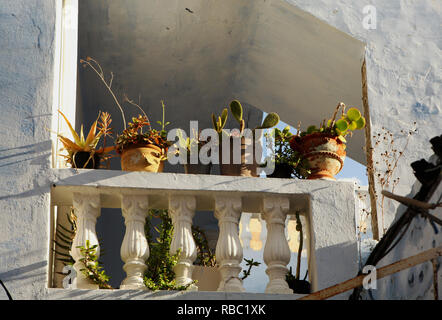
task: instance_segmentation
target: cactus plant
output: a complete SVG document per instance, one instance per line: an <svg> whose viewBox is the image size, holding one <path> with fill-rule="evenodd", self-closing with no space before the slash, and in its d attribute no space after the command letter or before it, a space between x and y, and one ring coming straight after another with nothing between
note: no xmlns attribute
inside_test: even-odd
<svg viewBox="0 0 442 320"><path fill-rule="evenodd" d="M221 114L221 116L218 116L218 119L212 112L212 121L214 129L220 134L221 134L226 124L228 115L228 111L227 108L224 108Z"/></svg>
<svg viewBox="0 0 442 320"><path fill-rule="evenodd" d="M341 101L337 106L331 119L322 121L319 127L313 126L309 126L306 131L301 131L299 127L297 134L291 138L290 145L293 150L300 152L305 159L311 172L307 179L314 179L321 178L335 180L334 175L336 175L342 168L346 154L346 141L345 136L349 134L351 136L353 131L365 128L365 119L357 108L351 108L345 113L346 106ZM337 119L339 111L341 111L341 117ZM327 152L318 153L318 148L323 151Z"/></svg>
<svg viewBox="0 0 442 320"><path fill-rule="evenodd" d="M317 132L327 133L338 137L338 139L344 143L346 143L345 136L349 134L352 135L352 131L359 130L363 129L366 125L366 121L359 110L353 107L349 109L345 114L345 104L341 102L338 105L332 118L327 121L323 121L319 128L313 125L308 127L306 131L302 132L303 131L298 130L297 136L303 136ZM342 111L341 117L336 120L337 115L340 110Z"/></svg>
<svg viewBox="0 0 442 320"><path fill-rule="evenodd" d="M240 130L241 134L244 130L245 128L245 122L243 118L243 110L241 104L238 100L233 100L230 104L230 109L234 117L238 122L240 126Z"/></svg>
<svg viewBox="0 0 442 320"><path fill-rule="evenodd" d="M240 131L242 134L245 128L245 122L243 118L243 109L241 103L237 100L233 100L230 104L230 110L235 119L237 120L240 126ZM268 114L260 126L257 126L253 131L257 129L267 129L271 128L275 126L279 123L280 119L279 115L273 112Z"/></svg>
<svg viewBox="0 0 442 320"><path fill-rule="evenodd" d="M273 112L268 114L264 120L261 125L254 129L267 129L271 128L275 126L279 123L280 119L279 115L276 113Z"/></svg>

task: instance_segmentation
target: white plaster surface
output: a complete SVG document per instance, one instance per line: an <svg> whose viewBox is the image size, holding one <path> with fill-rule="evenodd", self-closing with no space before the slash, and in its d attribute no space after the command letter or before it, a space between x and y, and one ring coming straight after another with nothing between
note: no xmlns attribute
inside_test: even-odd
<svg viewBox="0 0 442 320"><path fill-rule="evenodd" d="M434 137L441 134L442 126L441 104L442 68L442 35L441 31L442 11L442 2L435 0L414 1L410 0L373 0L368 2L347 0L334 1L330 0L285 0L311 13L320 19L358 39L366 43L366 54L368 95L372 128L372 135L380 133L384 127L392 132L395 138L395 147L401 150L406 140L400 131L411 129L415 120L418 133L412 137L402 159L398 163L395 176L400 178L400 183L395 189L395 193L412 197L419 189L409 163L423 158L427 159L433 154L429 140ZM427 263L385 279L379 284L382 288L374 292L374 296L379 299L432 299L432 289L430 285L432 270ZM428 222L420 218L412 224L406 236L398 247L382 262L388 264L441 244L441 231L433 228ZM384 227L388 228L392 221L403 213L404 209L400 207L397 213L398 203L387 199L385 203ZM377 28L373 30L364 29L362 23L364 18L363 9L365 5L372 5L376 8L377 18ZM374 148L374 161L382 162L380 154L383 150ZM424 271L419 279L420 270Z"/></svg>
<svg viewBox="0 0 442 320"><path fill-rule="evenodd" d="M32 299L40 297L44 294L48 275L50 188L48 170L50 166L51 146L50 135L51 119L55 14L55 0L0 0L0 7L0 277L15 299ZM6 299L6 296L1 289L0 299Z"/></svg>
<svg viewBox="0 0 442 320"><path fill-rule="evenodd" d="M442 96L441 92L442 78L442 35L440 31L442 18L442 2L435 0L414 1L410 0L374 0L370 1L336 0L285 0L361 41L366 44L366 53L368 96L372 126L372 134L380 133L383 126L391 131L396 139L395 146L400 149L406 143L399 130L411 129L415 120L419 133L411 137L408 147L400 161L395 175L401 179L394 192L407 196L415 179L409 164L422 158L428 158L432 153L429 141L432 137L441 134L442 124L441 108ZM377 15L377 29L365 30L362 24L364 17L363 8L367 5L375 6ZM388 200L386 201L385 228L389 226L395 215L397 204ZM382 163L380 155L381 150L374 148L374 161Z"/></svg>

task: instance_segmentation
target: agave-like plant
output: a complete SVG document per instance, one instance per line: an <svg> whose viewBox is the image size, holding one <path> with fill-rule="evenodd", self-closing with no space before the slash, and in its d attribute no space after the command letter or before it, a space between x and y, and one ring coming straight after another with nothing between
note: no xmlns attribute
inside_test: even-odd
<svg viewBox="0 0 442 320"><path fill-rule="evenodd" d="M83 125L81 125L80 134L76 132L65 115L59 110L59 112L65 120L74 139L74 141L57 133L59 139L62 143L64 148L68 153L68 155L64 155L69 163L75 167L77 167L74 160L75 156L78 152L87 152L91 154L85 166L96 154L103 156L110 152L114 149L114 146L105 147L105 142L103 148L97 149L98 143L101 137L111 136L110 124L112 121L109 114L100 112L98 118L92 125L86 138L85 137L83 131ZM100 124L97 122L101 115L101 120Z"/></svg>

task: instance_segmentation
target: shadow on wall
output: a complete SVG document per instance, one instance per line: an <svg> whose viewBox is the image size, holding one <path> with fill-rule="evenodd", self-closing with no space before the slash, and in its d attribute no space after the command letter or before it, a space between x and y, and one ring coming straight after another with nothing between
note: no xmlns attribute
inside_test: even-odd
<svg viewBox="0 0 442 320"><path fill-rule="evenodd" d="M20 199L33 196L38 196L47 192L50 184L50 178L48 175L37 175L46 169L50 169L50 161L52 141L48 140L39 143L17 147L0 149L0 173L5 190L1 191L4 195L0 196L0 200L16 199ZM36 177L33 178L32 184L33 188L30 188L27 183L25 188L19 185L25 183L27 179L17 179L18 176L23 176L29 173L33 166L38 169ZM14 190L22 190L26 188L27 190L16 193L8 194L8 192L14 192Z"/></svg>
<svg viewBox="0 0 442 320"><path fill-rule="evenodd" d="M0 252L0 267L4 268L4 266L11 269L6 271L0 272L0 278L13 299L20 299L20 295L24 293L28 295L28 292L23 292L25 287L27 287L31 284L39 284L46 283L48 267L48 261L40 259L48 257L45 250L38 250L30 251L24 254L23 255L24 250L16 245L20 242L18 239L13 239L6 243L2 243L2 246L13 247L15 250L4 251ZM0 287L0 300L7 299L7 294ZM24 265L18 268L17 265ZM15 268L11 268L11 266L15 266ZM36 260L38 262L31 262Z"/></svg>
<svg viewBox="0 0 442 320"><path fill-rule="evenodd" d="M49 166L49 158L50 160L52 142L51 140L47 140L38 143L16 147L10 148L0 149L0 168L18 164L23 162L30 161L29 165L30 164L34 164L43 165L46 160ZM3 174L7 174L6 170ZM11 170L9 167L8 170Z"/></svg>

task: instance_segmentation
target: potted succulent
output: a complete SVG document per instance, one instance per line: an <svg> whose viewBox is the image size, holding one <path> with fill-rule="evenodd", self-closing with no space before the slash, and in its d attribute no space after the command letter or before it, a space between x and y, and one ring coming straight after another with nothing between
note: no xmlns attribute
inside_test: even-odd
<svg viewBox="0 0 442 320"><path fill-rule="evenodd" d="M286 276L286 280L289 286L289 288L293 290L293 293L303 294L307 294L311 293L311 285L306 279L308 272L308 270L303 280L300 279L300 274L301 260L303 245L303 233L302 224L300 219L299 212L296 212L296 229L299 233L300 237L299 248L298 246L297 264L296 277L292 273L292 266Z"/></svg>
<svg viewBox="0 0 442 320"><path fill-rule="evenodd" d="M304 169L305 165L303 165L303 159L299 153L290 147L290 141L293 135L290 131L290 125L281 130L275 127L270 133L265 134L267 141L274 140L274 147L268 147L271 151L274 168L273 172L266 176L272 178L290 178L294 176L300 179L304 178L307 173L308 175L308 170ZM267 164L261 165L266 167Z"/></svg>
<svg viewBox="0 0 442 320"><path fill-rule="evenodd" d="M101 160L107 160L109 156L108 154L115 148L112 146L106 147L106 137L111 135L111 130L110 125L112 121L110 115L107 113L99 113L97 120L92 125L86 138L84 137L83 124L78 135L65 115L59 110L59 112L66 122L72 134L74 141L60 134L57 135L68 155L62 155L66 158L66 162L73 168L95 169L99 168ZM97 146L101 137L103 137L103 147L98 149Z"/></svg>
<svg viewBox="0 0 442 320"><path fill-rule="evenodd" d="M167 133L165 129L169 122L165 123L165 107L163 101L161 101L163 110L163 117L162 121L157 121L161 126L161 130L153 129L147 116L141 106L124 96L124 101L138 108L143 113L132 118L132 122L127 125L125 115L121 104L112 89L113 73L107 82L102 68L98 62L91 57L87 57L86 60L80 59L80 63L85 67L89 67L96 73L111 95L121 113L124 129L122 133L118 135L115 141L115 147L116 151L121 157L121 166L123 171L135 171L162 172L167 155L168 148L171 144L167 139ZM146 126L147 130L142 132Z"/></svg>
<svg viewBox="0 0 442 320"><path fill-rule="evenodd" d="M239 131L234 131L228 136L230 148L230 161L227 163L223 163L223 154L222 141L220 140L219 157L220 155L220 169L222 175L241 176L245 176L258 177L258 163L256 160L256 153L257 153L255 141L257 129L268 129L276 126L279 122L279 116L275 113L269 113L263 121L261 125L253 129L251 138L244 136L245 125L245 121L243 118L243 109L241 103L237 100L233 100L229 106L232 114L239 124ZM221 117L219 117L218 122L215 122L215 117L212 113L212 121L213 119L215 129L220 133L220 137L223 137L221 133L225 133L224 128L227 118L227 109L224 109ZM240 164L235 164L233 157L234 155L233 148L235 144L233 139L241 139L240 144L241 148L240 159ZM247 153L248 149L252 151L250 154Z"/></svg>
<svg viewBox="0 0 442 320"><path fill-rule="evenodd" d="M167 158L168 147L172 144L167 139L167 133L164 126L170 123L164 123L164 104L161 100L163 109L163 121L158 121L162 127L160 131L152 128L146 115L140 115L136 118L132 118L132 122L128 123L128 127L115 139L116 148L116 152L121 155L121 167L123 171L135 171L158 172L162 172L164 167L164 162ZM143 130L145 127L149 128L144 133Z"/></svg>
<svg viewBox="0 0 442 320"><path fill-rule="evenodd" d="M186 162L184 165L184 169L186 174L210 174L212 163L210 162L207 164L200 163L192 164L190 156L192 151L197 151L199 156L200 149L209 141L202 141L199 133L194 135L191 139L190 137L184 138L183 134L181 129L178 129L177 134L178 138L178 142L180 146L179 150L176 151L178 155L180 150L186 150L187 152Z"/></svg>
<svg viewBox="0 0 442 320"><path fill-rule="evenodd" d="M351 108L345 113L346 106L341 101L338 105L332 118L328 121L324 120L318 128L315 126L309 126L306 131L298 130L297 134L292 137L290 141L290 145L293 150L299 152L305 161L306 169L310 170L310 174L308 174L307 179L320 179L337 180L333 177L342 169L346 154L346 140L344 136L351 135L353 130L359 130L365 128L365 119L357 108ZM336 119L340 109L342 113L340 118Z"/></svg>

